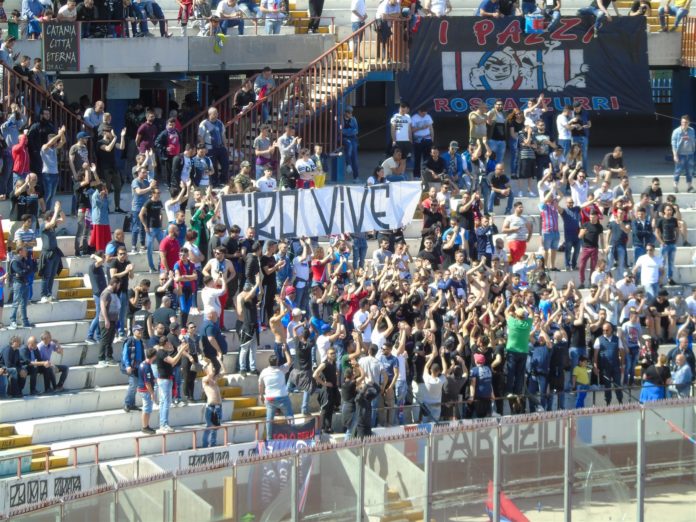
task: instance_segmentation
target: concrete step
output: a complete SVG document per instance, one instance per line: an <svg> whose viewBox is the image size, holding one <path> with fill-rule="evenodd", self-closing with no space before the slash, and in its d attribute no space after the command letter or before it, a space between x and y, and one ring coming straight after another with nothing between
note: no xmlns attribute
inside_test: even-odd
<svg viewBox="0 0 696 522"><path fill-rule="evenodd" d="M67 301L47 303L33 303L28 306L27 313L30 320L35 323L44 323L62 321L75 321L84 319L87 306L85 302L65 300ZM6 325L10 324L12 309L11 303L6 303L2 310L2 322ZM40 292L34 294L35 299L40 296Z"/></svg>
<svg viewBox="0 0 696 522"><path fill-rule="evenodd" d="M221 388L221 395L223 398L227 398L231 399L240 398L242 394L242 388L234 386L226 386L227 381L224 379L225 386Z"/></svg>
<svg viewBox="0 0 696 522"><path fill-rule="evenodd" d="M28 437L29 442L42 443L51 443L78 438L98 437L139 430L141 425L141 420L139 412L126 413L121 409L104 411L97 415L93 413L85 413L63 416L55 416L17 422L16 427L18 434ZM172 407L169 413L170 425L173 427L189 425L200 425L205 423L204 416L205 404L196 403L178 407ZM229 401L223 401L223 419L229 419L232 414L233 403ZM158 415L158 410L154 410L153 415L155 420ZM157 422L152 420L153 426Z"/></svg>
<svg viewBox="0 0 696 522"><path fill-rule="evenodd" d="M30 445L32 442L32 438L31 434L25 434L21 433L0 437L0 450L12 448L16 448Z"/></svg>
<svg viewBox="0 0 696 522"><path fill-rule="evenodd" d="M10 330L6 328L0 330L0 346L7 346L12 335L18 335L25 339L30 336L34 336L38 339L44 331L48 330L52 333L54 338L64 342L72 342L76 340L83 340L86 336L88 325L88 321L60 321L56 322L52 321L50 322L42 322L36 323L36 326L31 328L19 328L15 330ZM32 319L30 314L30 320Z"/></svg>
<svg viewBox="0 0 696 522"><path fill-rule="evenodd" d="M46 460L48 457L48 469L53 470L63 468L68 466L69 456L50 455L47 457L43 456L32 458L31 463L31 471L42 471L46 470Z"/></svg>
<svg viewBox="0 0 696 522"><path fill-rule="evenodd" d="M5 437L13 435L15 432L14 425L10 424L0 424L0 437ZM0 415L5 412L1 410L0 410Z"/></svg>
<svg viewBox="0 0 696 522"><path fill-rule="evenodd" d="M266 413L266 406L253 406L244 408L236 409L233 411L232 420L247 420L261 418L265 417Z"/></svg>
<svg viewBox="0 0 696 522"><path fill-rule="evenodd" d="M234 403L234 410L239 410L243 409L250 408L257 406L258 400L256 396L246 397L241 397L237 396L229 399Z"/></svg>

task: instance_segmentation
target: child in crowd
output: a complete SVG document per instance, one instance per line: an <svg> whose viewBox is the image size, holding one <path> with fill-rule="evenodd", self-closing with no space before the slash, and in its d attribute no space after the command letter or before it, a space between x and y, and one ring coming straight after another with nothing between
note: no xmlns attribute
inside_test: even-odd
<svg viewBox="0 0 696 522"><path fill-rule="evenodd" d="M574 391L578 391L575 407L577 408L581 408L585 407L585 400L590 384L590 379L587 365L588 359L584 356L580 356L578 364L573 370L572 375L572 388Z"/></svg>

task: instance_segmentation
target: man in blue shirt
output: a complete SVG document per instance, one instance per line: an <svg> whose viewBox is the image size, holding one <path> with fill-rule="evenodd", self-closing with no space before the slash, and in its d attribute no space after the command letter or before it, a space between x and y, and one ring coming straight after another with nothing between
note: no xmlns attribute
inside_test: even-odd
<svg viewBox="0 0 696 522"><path fill-rule="evenodd" d="M386 340L382 348L382 352L378 359L382 369L386 374L387 378L387 382L383 393L384 405L387 410L385 417L386 426L397 425L397 416L398 412L394 409L395 399L395 388L399 375L399 365L397 357L392 354L393 344L390 340Z"/></svg>
<svg viewBox="0 0 696 522"><path fill-rule="evenodd" d="M205 144L207 151L207 155L212 161L215 171L213 185L227 184L229 173L229 154L226 145L225 129L224 125L218 118L218 112L216 108L212 107L208 110L208 118L200 123L198 133L199 143Z"/></svg>
<svg viewBox="0 0 696 522"><path fill-rule="evenodd" d="M671 145L675 167L674 174L674 191L678 193L678 184L682 173L686 175L688 193L694 191L692 183L694 168L694 152L696 152L696 134L693 128L690 127L690 119L688 115L681 116L680 126L673 131L671 137Z"/></svg>
<svg viewBox="0 0 696 522"><path fill-rule="evenodd" d="M581 208L575 205L572 197L567 197L566 202L566 208L559 207L558 209L564 224L565 262L565 267L566 271L572 270L576 270L579 253L582 245L582 240L579 236L580 224L580 218Z"/></svg>
<svg viewBox="0 0 696 522"><path fill-rule="evenodd" d="M358 156L358 135L359 129L357 120L353 115L353 106L347 105L344 110L344 115L342 129L342 133L344 152L344 157L346 165L346 173L349 166L352 171L353 179L358 179L359 175Z"/></svg>
<svg viewBox="0 0 696 522"><path fill-rule="evenodd" d="M135 397L138 380L138 368L145 358L145 347L143 341L143 326L136 323L133 327L133 336L124 341L121 365L121 372L127 375L128 379L128 387L124 402L124 411L128 412L133 411L140 411L140 408L135 405Z"/></svg>
<svg viewBox="0 0 696 522"><path fill-rule="evenodd" d="M147 168L143 167L138 170L137 177L132 181L131 186L133 196L132 200L131 215L132 248L131 253L133 254L137 253L137 249L138 235L140 238L141 250L145 250L145 231L140 220L139 214L142 208L148 200L150 192L156 187L156 181L149 182Z"/></svg>

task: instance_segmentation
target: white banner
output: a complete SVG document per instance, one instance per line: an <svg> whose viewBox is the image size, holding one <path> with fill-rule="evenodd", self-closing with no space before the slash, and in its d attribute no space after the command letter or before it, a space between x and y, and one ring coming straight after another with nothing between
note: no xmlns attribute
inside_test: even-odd
<svg viewBox="0 0 696 522"><path fill-rule="evenodd" d="M335 234L394 229L406 226L411 222L420 199L422 191L420 182L399 182L369 186L334 186L317 189L291 190L272 192L257 192L222 196L224 220L227 227L237 224L243 231L248 227L254 227L260 240L334 235Z"/></svg>

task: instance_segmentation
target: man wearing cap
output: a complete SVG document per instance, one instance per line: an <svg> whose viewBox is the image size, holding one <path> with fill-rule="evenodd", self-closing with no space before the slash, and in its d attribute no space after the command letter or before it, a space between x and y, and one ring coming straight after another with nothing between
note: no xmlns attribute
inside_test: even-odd
<svg viewBox="0 0 696 522"><path fill-rule="evenodd" d="M523 215L523 202L517 201L514 205L514 214L506 217L502 226L502 233L507 234L508 240L508 247L510 254L510 264L512 265L518 262L526 252L527 243L531 239L532 231L532 225L528 218Z"/></svg>
<svg viewBox="0 0 696 522"><path fill-rule="evenodd" d="M427 108L423 106L418 109L417 113L411 117L411 125L413 141L414 159L414 178L420 178L422 165L423 160L433 147L434 139L433 119L427 112Z"/></svg>
<svg viewBox="0 0 696 522"><path fill-rule="evenodd" d="M132 329L133 331L133 336L126 339L123 345L123 351L121 361L121 372L127 375L128 379L128 386L124 402L124 411L128 412L133 411L140 411L135 402L138 379L138 368L140 364L145 358L145 345L143 341L143 325L135 324Z"/></svg>
<svg viewBox="0 0 696 522"><path fill-rule="evenodd" d="M344 110L343 123L341 127L344 151L344 156L346 167L346 176L348 173L348 168L352 172L353 180L358 179L359 175L358 154L358 137L359 129L357 120L353 115L353 106L347 105Z"/></svg>
<svg viewBox="0 0 696 522"><path fill-rule="evenodd" d="M459 145L457 141L451 141L446 152L442 153L441 156L446 165L446 169L445 171L451 182L458 186L461 189L465 188L462 177L464 170L464 161L462 155L459 154Z"/></svg>
<svg viewBox="0 0 696 522"><path fill-rule="evenodd" d="M82 131L77 133L76 138L77 140L75 144L70 147L68 154L70 167L74 180L77 180L79 172L85 163L89 163L89 156L88 141L90 138L90 134L84 131Z"/></svg>

